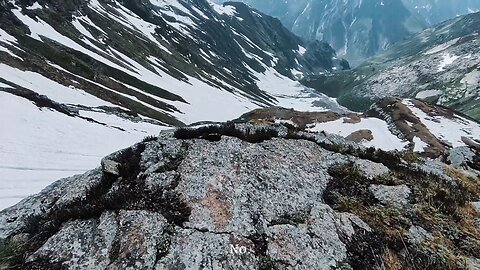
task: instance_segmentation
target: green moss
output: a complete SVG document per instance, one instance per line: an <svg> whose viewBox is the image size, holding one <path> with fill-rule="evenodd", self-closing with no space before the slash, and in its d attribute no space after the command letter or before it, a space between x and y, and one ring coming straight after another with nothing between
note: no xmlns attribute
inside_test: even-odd
<svg viewBox="0 0 480 270"><path fill-rule="evenodd" d="M14 238L6 239L0 240L0 269L14 269L20 267L22 261L22 257L28 246L28 239Z"/></svg>

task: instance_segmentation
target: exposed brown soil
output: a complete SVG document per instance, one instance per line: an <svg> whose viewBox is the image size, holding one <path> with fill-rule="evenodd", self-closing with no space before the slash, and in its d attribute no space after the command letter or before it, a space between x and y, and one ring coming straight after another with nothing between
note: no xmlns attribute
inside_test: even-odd
<svg viewBox="0 0 480 270"><path fill-rule="evenodd" d="M271 108L259 109L255 110L251 112L245 114L240 117L240 120L246 121L250 121L258 123L260 121L271 122L275 122L275 120L289 120L296 124L299 128L304 129L308 125L314 123L320 123L332 121L342 118L339 114L334 112L299 112L292 109L288 109L277 107L269 107Z"/></svg>
<svg viewBox="0 0 480 270"><path fill-rule="evenodd" d="M373 135L371 130L370 130L362 129L364 130L359 130L352 133L348 136L347 135L346 139L356 142L360 142L364 140L371 141L374 139Z"/></svg>

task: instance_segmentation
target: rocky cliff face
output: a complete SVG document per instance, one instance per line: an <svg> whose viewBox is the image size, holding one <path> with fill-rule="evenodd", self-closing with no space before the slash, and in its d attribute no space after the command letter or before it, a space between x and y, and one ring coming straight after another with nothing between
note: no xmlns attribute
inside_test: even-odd
<svg viewBox="0 0 480 270"><path fill-rule="evenodd" d="M395 43L404 39L426 27L430 27L450 19L480 10L480 0L391 0L387 1L375 0L350 0L346 1L338 0L287 0L283 1L269 0L242 0L242 1L270 15L279 18L286 27L296 34L305 38L324 40L330 43L340 55L346 57L353 66L357 66L365 59L385 50Z"/></svg>
<svg viewBox="0 0 480 270"><path fill-rule="evenodd" d="M100 167L87 173L58 181L43 191L0 213L0 266L16 269L236 269L460 269L480 267L478 248L480 244L478 202L480 198L478 169L465 161L473 156L478 164L479 150L472 147L463 147L454 162L429 159L410 152L389 152L364 146L324 132L307 132L302 121L336 116L278 110L252 112L233 122L184 128L174 131L168 131L104 158ZM283 120L290 116L292 123Z"/></svg>

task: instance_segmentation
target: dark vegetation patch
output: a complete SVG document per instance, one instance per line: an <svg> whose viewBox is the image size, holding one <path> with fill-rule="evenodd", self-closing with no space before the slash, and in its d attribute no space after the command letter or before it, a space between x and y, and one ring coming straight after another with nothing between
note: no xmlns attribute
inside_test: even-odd
<svg viewBox="0 0 480 270"><path fill-rule="evenodd" d="M157 140L158 137L153 135L149 135L149 136L144 137L141 142L144 143L152 142L153 141Z"/></svg>
<svg viewBox="0 0 480 270"><path fill-rule="evenodd" d="M336 210L343 212L350 210L353 207L358 204L365 206L371 206L378 202L377 201L369 190L369 187L371 183L353 163L331 167L328 172L332 176L332 180L328 183L323 196L324 201Z"/></svg>
<svg viewBox="0 0 480 270"><path fill-rule="evenodd" d="M250 236L249 235L248 239L253 242L254 246L253 250L255 254L259 259L259 264L258 269L261 270L269 270L276 269L274 260L267 254L268 246L267 236L264 234L254 234Z"/></svg>
<svg viewBox="0 0 480 270"><path fill-rule="evenodd" d="M269 223L269 226L280 225L287 225L285 224L292 225L297 226L297 225L306 223L306 221L308 217L308 213L306 212L297 212L299 213L288 214L284 214L273 220Z"/></svg>
<svg viewBox="0 0 480 270"><path fill-rule="evenodd" d="M0 91L4 91L29 100L33 102L37 107L44 108L48 108L52 109L69 116L76 116L76 113L69 110L67 106L56 102L52 100L45 96L24 88L20 88L16 86L16 88L11 88L5 89Z"/></svg>
<svg viewBox="0 0 480 270"><path fill-rule="evenodd" d="M0 239L0 269L14 269L19 268L22 264L22 254L27 250L29 243L28 245L27 239L9 238L11 239Z"/></svg>
<svg viewBox="0 0 480 270"><path fill-rule="evenodd" d="M219 141L221 138L221 136L226 136L233 137L252 143L258 143L278 137L278 131L271 128L264 128L249 130L241 130L237 128L233 122L228 122L222 125L213 125L197 128L181 128L176 130L174 134L175 138L180 139L204 139L212 141Z"/></svg>
<svg viewBox="0 0 480 270"><path fill-rule="evenodd" d="M387 242L384 235L373 232L369 232L362 229L354 225L356 233L352 235L352 239L346 244L347 250L347 254L349 265L354 269L380 269L381 267L382 246L377 243Z"/></svg>

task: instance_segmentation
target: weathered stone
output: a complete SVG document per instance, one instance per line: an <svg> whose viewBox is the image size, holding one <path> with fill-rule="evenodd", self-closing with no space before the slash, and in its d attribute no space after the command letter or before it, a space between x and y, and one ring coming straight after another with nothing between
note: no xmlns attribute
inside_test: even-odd
<svg viewBox="0 0 480 270"><path fill-rule="evenodd" d="M480 213L480 201L478 202L473 202L471 203L472 205L475 209L477 211Z"/></svg>
<svg viewBox="0 0 480 270"><path fill-rule="evenodd" d="M120 173L120 163L116 162L112 160L108 159L104 158L106 159L102 159L101 165L104 172L107 173L114 175L119 175Z"/></svg>
<svg viewBox="0 0 480 270"><path fill-rule="evenodd" d="M448 159L454 166L459 167L467 166L467 162L472 162L474 157L475 157L475 153L468 147L467 146L463 146L461 147L457 147L450 150L449 154Z"/></svg>
<svg viewBox="0 0 480 270"><path fill-rule="evenodd" d="M432 237L432 235L423 228L419 226L411 226L408 232L407 237L410 243L415 244L420 244L424 241Z"/></svg>
<svg viewBox="0 0 480 270"><path fill-rule="evenodd" d="M390 171L385 165L378 163L372 162L368 160L355 159L354 161L357 166L363 173L367 178L372 179L379 176L384 175L389 173Z"/></svg>
<svg viewBox="0 0 480 270"><path fill-rule="evenodd" d="M381 202L386 205L393 206L399 208L405 207L409 202L409 197L411 193L410 189L405 185L394 186L378 185L371 185L369 188L375 197L377 199Z"/></svg>

